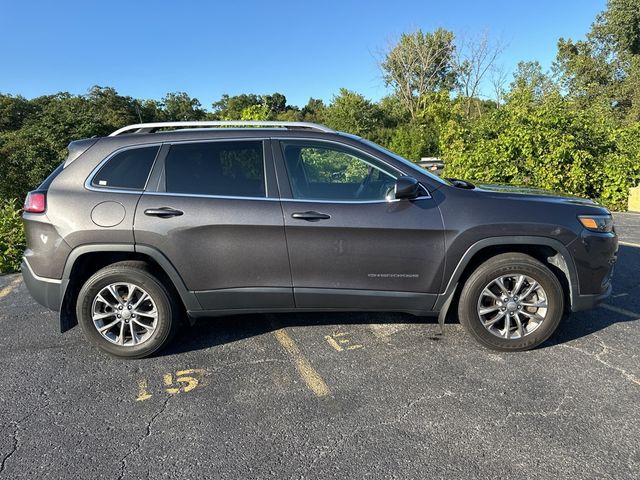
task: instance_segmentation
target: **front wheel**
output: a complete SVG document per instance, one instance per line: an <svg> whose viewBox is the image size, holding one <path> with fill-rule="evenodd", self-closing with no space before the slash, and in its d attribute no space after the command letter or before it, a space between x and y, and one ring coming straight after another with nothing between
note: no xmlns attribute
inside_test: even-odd
<svg viewBox="0 0 640 480"><path fill-rule="evenodd" d="M504 351L518 351L531 349L541 344L553 334L562 318L564 310L564 299L562 287L556 276L543 264L530 256L519 253L509 253L494 256L478 267L467 280L461 293L458 309L460 322L471 335L481 344L492 349Z"/></svg>
<svg viewBox="0 0 640 480"><path fill-rule="evenodd" d="M178 308L170 292L157 277L152 274L144 262L120 262L101 269L88 279L79 293L76 309L78 321L85 335L94 345L114 356L129 358L140 358L148 356L159 350L169 342L175 331L178 323Z"/></svg>

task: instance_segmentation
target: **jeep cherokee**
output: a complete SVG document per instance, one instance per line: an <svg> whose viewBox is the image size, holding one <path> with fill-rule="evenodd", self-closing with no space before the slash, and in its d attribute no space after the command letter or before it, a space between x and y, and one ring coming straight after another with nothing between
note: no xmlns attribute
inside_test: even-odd
<svg viewBox="0 0 640 480"><path fill-rule="evenodd" d="M396 311L437 316L442 324L448 312L456 312L462 325L483 346L504 351L527 350L547 340L566 312L592 308L609 295L618 242L609 211L590 200L554 195L531 189L473 185L465 181L442 179L367 140L314 124L298 122L169 122L126 126L107 137L72 141L67 158L25 201L23 216L28 240L21 271L32 296L44 306L60 312L61 332L79 323L89 341L114 356L138 358L152 354L168 343L185 312L190 319L253 312L328 311Z"/></svg>

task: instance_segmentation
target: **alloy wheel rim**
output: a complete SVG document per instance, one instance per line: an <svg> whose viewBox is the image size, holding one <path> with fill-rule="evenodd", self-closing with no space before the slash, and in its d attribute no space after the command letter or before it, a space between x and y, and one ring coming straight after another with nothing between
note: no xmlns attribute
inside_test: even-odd
<svg viewBox="0 0 640 480"><path fill-rule="evenodd" d="M94 326L103 338L114 344L125 347L132 347L137 346L148 341L156 330L158 319L158 313L155 301L146 291L139 286L131 283L119 282L107 285L94 297L91 313Z"/></svg>
<svg viewBox="0 0 640 480"><path fill-rule="evenodd" d="M490 281L483 289L477 302L477 310L481 323L485 329L495 336L505 339L521 339L531 334L539 328L545 320L548 312L548 298L544 289L534 278L523 274L511 274L499 276Z"/></svg>

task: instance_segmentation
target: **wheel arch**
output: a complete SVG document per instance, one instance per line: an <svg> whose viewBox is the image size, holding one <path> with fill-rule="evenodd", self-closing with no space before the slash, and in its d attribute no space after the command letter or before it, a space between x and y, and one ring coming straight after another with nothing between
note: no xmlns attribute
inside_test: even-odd
<svg viewBox="0 0 640 480"><path fill-rule="evenodd" d="M576 267L568 250L561 242L553 238L532 236L507 236L486 238L475 243L468 248L458 262L443 293L439 296L434 307L434 311L440 311L443 319L450 304L456 304L462 286L470 274L482 263L492 257L501 253L514 252L527 254L540 261L552 270L561 283L564 293L567 307L573 305L579 293Z"/></svg>
<svg viewBox="0 0 640 480"><path fill-rule="evenodd" d="M75 305L78 293L88 278L100 269L117 262L128 260L141 260L151 266L152 270L180 299L186 310L198 310L202 308L193 293L189 292L178 272L168 259L160 252L152 247L126 244L93 244L77 247L71 252L66 262L61 283L61 293L60 326L61 332L65 332L77 324Z"/></svg>

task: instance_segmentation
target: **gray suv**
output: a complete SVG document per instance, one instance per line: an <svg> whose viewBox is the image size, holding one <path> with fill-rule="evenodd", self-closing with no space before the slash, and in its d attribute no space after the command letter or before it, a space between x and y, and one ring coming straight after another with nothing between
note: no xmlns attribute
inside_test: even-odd
<svg viewBox="0 0 640 480"><path fill-rule="evenodd" d="M25 282L36 301L59 312L62 333L79 323L88 339L106 352L121 357L139 358L152 354L168 343L182 319L258 312L325 311L397 311L440 318L456 311L462 325L482 346L505 351L526 350L541 344L554 332L565 312L592 308L609 295L618 242L609 211L590 200L558 196L530 189L473 185L462 180L442 179L370 141L314 124L295 122L174 122L126 126L107 137L73 141L67 158L26 200L23 214L28 244L22 267Z"/></svg>

